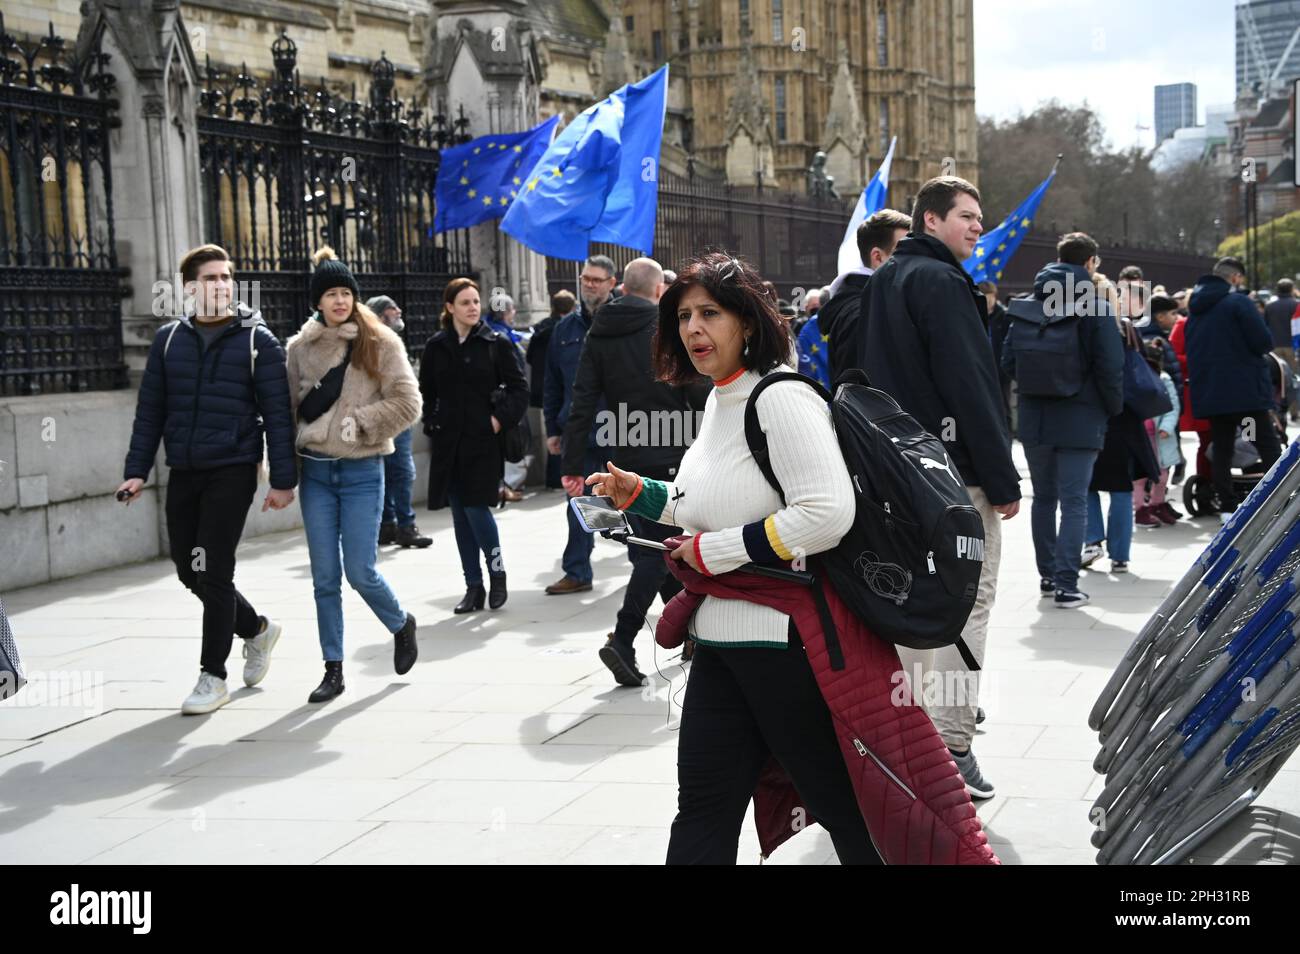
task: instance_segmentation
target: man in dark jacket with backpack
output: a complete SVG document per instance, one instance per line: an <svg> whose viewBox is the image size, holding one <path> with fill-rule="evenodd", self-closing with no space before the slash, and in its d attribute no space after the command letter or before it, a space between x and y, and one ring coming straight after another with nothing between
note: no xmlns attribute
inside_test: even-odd
<svg viewBox="0 0 1300 954"><path fill-rule="evenodd" d="M692 387L674 387L656 380L653 369L653 343L658 317L658 301L664 289L662 268L651 258L637 258L624 267L624 296L603 306L594 319L581 354L564 434L563 479L567 488L585 494L586 462L585 439L594 427L603 471L605 459L645 477L668 481L675 479L681 459L693 437L712 385L705 377ZM599 655L621 686L641 686L644 678L636 663L634 643L656 594L666 603L682 588L669 572L661 552L631 544L627 549L632 571L614 629ZM660 541L680 532L678 528L656 523L634 514L627 515L635 537Z"/></svg>
<svg viewBox="0 0 1300 954"><path fill-rule="evenodd" d="M1220 258L1211 274L1200 278L1189 299L1189 316L1185 331L1192 412L1196 417L1210 419L1211 429L1213 478L1223 521L1239 506L1231 475L1231 459L1238 428L1245 428L1245 438L1255 443L1265 468L1271 467L1282 451L1268 411L1275 403L1265 358L1273 349L1273 339L1265 322L1251 299L1237 292L1246 286L1245 266L1236 258Z"/></svg>
<svg viewBox="0 0 1300 954"><path fill-rule="evenodd" d="M1097 243L1084 233L1069 233L1058 243L1058 261L1043 268L1036 277L1033 296L1013 300L1009 309L1012 325L1003 346L1002 367L1019 385L1018 431L1027 456L1034 493L1031 525L1042 596L1054 595L1057 608L1084 606L1089 598L1077 588L1087 520L1087 496L1095 460L1104 443L1108 420L1123 409L1123 348L1108 301L1093 287L1092 276L1099 264Z"/></svg>
<svg viewBox="0 0 1300 954"><path fill-rule="evenodd" d="M960 263L971 255L982 231L979 193L972 184L953 175L928 180L918 192L911 215L914 229L896 248L892 258L874 273L863 294L860 308L857 365L867 372L875 386L893 396L903 410L944 443L984 523L984 557L975 605L960 637L982 665L989 618L995 596L1002 520L1013 518L1020 508L1019 477L1012 459L995 362L986 327L986 302ZM995 789L982 775L971 749L979 701L967 694L927 708L963 774L972 797L990 797ZM944 674L968 672L955 645L922 654L918 664Z"/></svg>
<svg viewBox="0 0 1300 954"><path fill-rule="evenodd" d="M254 686L264 678L282 626L256 613L234 586L235 552L257 487L264 432L272 486L261 509L282 509L292 504L297 478L294 432L284 351L257 311L233 300L233 272L228 254L218 246L203 245L185 254L179 270L187 294L195 297L195 313L161 326L152 344L141 384L129 450L117 497L128 505L141 494L161 441L170 470L165 509L171 555L182 583L203 601L203 641L199 682L182 707L183 714L209 713L229 702L225 666L235 634L244 639L244 684Z"/></svg>

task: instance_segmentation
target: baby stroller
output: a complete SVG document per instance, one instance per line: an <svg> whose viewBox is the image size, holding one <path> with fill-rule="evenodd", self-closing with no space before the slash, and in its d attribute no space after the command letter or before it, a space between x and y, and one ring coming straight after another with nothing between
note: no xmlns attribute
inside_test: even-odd
<svg viewBox="0 0 1300 954"><path fill-rule="evenodd" d="M1238 500L1244 500L1267 471L1254 444L1244 439L1239 428L1232 456L1232 485ZM1185 480L1183 494L1184 506L1192 517L1212 515L1221 511L1220 501L1211 479L1193 474ZM1213 446L1208 446L1205 451L1207 459L1213 462Z"/></svg>

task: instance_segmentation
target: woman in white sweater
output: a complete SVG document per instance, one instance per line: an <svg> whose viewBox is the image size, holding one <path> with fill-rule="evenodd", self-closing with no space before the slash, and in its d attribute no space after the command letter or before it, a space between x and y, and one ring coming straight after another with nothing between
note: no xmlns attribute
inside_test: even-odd
<svg viewBox="0 0 1300 954"><path fill-rule="evenodd" d="M702 373L715 381L698 435L683 458L676 481L667 484L613 467L588 478L595 493L611 496L618 506L654 521L682 527L693 534L671 554L705 575L723 574L748 562L777 564L833 548L853 522L855 499L826 405L813 389L795 380L766 388L756 405L768 441L772 467L787 496L784 506L751 455L744 436L743 415L750 391L765 374L789 370L790 333L751 265L723 253L709 253L688 264L660 301L656 361L660 379L678 385ZM735 863L741 823L768 754L780 761L814 816L829 831L842 863L880 863L862 818L825 703L792 620L775 609L749 602L708 596L689 626L696 647L684 703L678 756L679 804L668 848L668 863Z"/></svg>

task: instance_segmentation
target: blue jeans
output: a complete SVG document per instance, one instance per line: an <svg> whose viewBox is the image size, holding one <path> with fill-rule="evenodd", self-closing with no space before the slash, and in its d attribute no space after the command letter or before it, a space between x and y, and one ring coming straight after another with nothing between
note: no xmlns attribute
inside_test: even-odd
<svg viewBox="0 0 1300 954"><path fill-rule="evenodd" d="M1090 542L1106 541L1109 558L1114 561L1129 562L1134 523L1132 503L1132 491L1124 492L1110 492L1107 523L1103 524L1099 492L1090 492L1088 496L1088 517L1086 539Z"/></svg>
<svg viewBox="0 0 1300 954"><path fill-rule="evenodd" d="M593 572L591 564L591 555L594 549L594 535L584 530L575 515L566 494L565 501L565 509L568 528L568 535L562 558L562 567L564 575L585 583L590 583L593 579ZM584 457L582 477L605 468L599 450L589 449Z"/></svg>
<svg viewBox="0 0 1300 954"><path fill-rule="evenodd" d="M448 501L452 512L455 537L465 579L467 586L482 585L483 577L479 557L481 551L491 574L505 572L500 546L497 526L489 506L464 506L455 490L448 490Z"/></svg>
<svg viewBox="0 0 1300 954"><path fill-rule="evenodd" d="M303 458L299 495L308 545L317 614L319 640L325 661L343 661L343 618L341 584L344 575L391 634L403 628L407 616L387 583L375 568L378 530L384 495L384 459L377 457L329 461Z"/></svg>
<svg viewBox="0 0 1300 954"><path fill-rule="evenodd" d="M395 452L383 457L384 465L385 486L382 519L383 523L395 523L402 527L415 527L415 514L412 507L412 487L416 472L412 451L413 427L394 437Z"/></svg>
<svg viewBox="0 0 1300 954"><path fill-rule="evenodd" d="M1077 591L1080 559L1086 529L1088 488L1098 450L1045 446L1025 447L1033 488L1031 528L1040 578L1051 580L1057 590L1065 592ZM1057 523L1058 504L1060 512L1059 530Z"/></svg>

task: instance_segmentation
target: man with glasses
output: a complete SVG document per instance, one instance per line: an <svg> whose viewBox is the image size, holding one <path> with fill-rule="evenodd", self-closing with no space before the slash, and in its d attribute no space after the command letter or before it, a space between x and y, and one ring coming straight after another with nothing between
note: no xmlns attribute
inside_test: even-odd
<svg viewBox="0 0 1300 954"><path fill-rule="evenodd" d="M563 454L562 438L569 415L578 366L587 334L598 309L612 300L617 268L607 256L596 255L586 259L580 275L580 300L578 310L563 319L556 325L547 354L544 390L543 411L547 432L547 449L550 454ZM592 590L593 573L590 558L594 545L593 536L582 529L566 500L565 510L568 527L568 537L562 558L563 578L545 588L548 595L561 595ZM587 444L583 459L583 476L603 468L604 462L596 442L594 425L586 436ZM596 411L604 410L603 400Z"/></svg>

